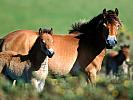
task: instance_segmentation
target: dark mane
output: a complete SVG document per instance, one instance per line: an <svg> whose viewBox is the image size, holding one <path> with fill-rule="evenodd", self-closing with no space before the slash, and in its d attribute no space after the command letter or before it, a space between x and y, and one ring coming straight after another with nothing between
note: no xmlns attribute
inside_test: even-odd
<svg viewBox="0 0 133 100"><path fill-rule="evenodd" d="M103 20L102 15L103 14L101 14L97 16L92 19L92 20L84 22L79 22L72 25L72 29L70 31L69 29L69 34L70 34L74 32L87 33L95 28L96 28L97 25L102 18Z"/></svg>
<svg viewBox="0 0 133 100"><path fill-rule="evenodd" d="M53 33L53 29L52 28L48 29L49 28L45 28L41 31L44 33L52 34Z"/></svg>
<svg viewBox="0 0 133 100"><path fill-rule="evenodd" d="M102 24L104 21L109 21L107 22L112 23L114 20L119 22L120 24L121 26L121 24L118 17L117 16L115 12L116 11L110 10L108 10L106 15L105 15L102 13L95 17L89 21L83 22L79 22L72 25L72 29L70 31L69 29L69 34L74 33L72 32L76 32L85 33L83 34L89 33L90 35L90 31L91 32L95 33L93 32L99 32L103 29L100 27L103 27Z"/></svg>

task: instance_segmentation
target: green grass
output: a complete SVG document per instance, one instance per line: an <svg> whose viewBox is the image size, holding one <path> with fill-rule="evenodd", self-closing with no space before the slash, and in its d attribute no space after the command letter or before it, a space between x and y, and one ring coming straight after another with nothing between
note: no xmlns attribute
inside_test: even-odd
<svg viewBox="0 0 133 100"><path fill-rule="evenodd" d="M22 0L0 0L0 13L1 11L0 18L0 36L2 36L8 33L9 32L20 29L28 29L37 30L41 27L53 27L55 33L60 34L67 33L71 26L71 24L81 19L88 19L88 20L101 13L104 8L111 9L115 9L116 7L119 9L120 13L120 17L123 22L125 27L128 32L133 32L133 27L132 29L133 22L132 18L133 14L132 11L133 7L132 4L132 0L85 0L26 0L28 1Z"/></svg>
<svg viewBox="0 0 133 100"><path fill-rule="evenodd" d="M74 77L68 76L64 78L62 78L52 79L51 77L47 78L45 86L45 88L41 93L37 93L36 91L30 84L24 85L21 83L14 87L12 87L10 83L6 80L4 78L0 77L0 100L82 100L80 99L85 100L132 100L133 98L133 91L132 93L133 85L133 81L127 79L121 78L117 80L115 79L111 79L106 77L102 74L99 74L97 82L97 86L95 87L89 86L91 85L86 85L85 81L82 76L78 77Z"/></svg>

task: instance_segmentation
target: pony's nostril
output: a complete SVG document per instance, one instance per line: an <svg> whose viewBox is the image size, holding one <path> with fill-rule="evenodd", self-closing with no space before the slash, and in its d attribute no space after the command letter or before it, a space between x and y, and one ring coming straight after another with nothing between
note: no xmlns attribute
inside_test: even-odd
<svg viewBox="0 0 133 100"><path fill-rule="evenodd" d="M107 44L109 44L109 40L107 40Z"/></svg>
<svg viewBox="0 0 133 100"><path fill-rule="evenodd" d="M117 44L117 40L115 40L115 44Z"/></svg>
<svg viewBox="0 0 133 100"><path fill-rule="evenodd" d="M53 49L48 49L48 57L50 58L55 54Z"/></svg>
<svg viewBox="0 0 133 100"><path fill-rule="evenodd" d="M106 40L106 44L109 44L109 40Z"/></svg>
<svg viewBox="0 0 133 100"><path fill-rule="evenodd" d="M107 44L111 45L112 46L116 45L117 43L117 41L115 40L107 40Z"/></svg>
<svg viewBox="0 0 133 100"><path fill-rule="evenodd" d="M54 52L50 53L48 55L49 59L50 57L51 59L54 54Z"/></svg>

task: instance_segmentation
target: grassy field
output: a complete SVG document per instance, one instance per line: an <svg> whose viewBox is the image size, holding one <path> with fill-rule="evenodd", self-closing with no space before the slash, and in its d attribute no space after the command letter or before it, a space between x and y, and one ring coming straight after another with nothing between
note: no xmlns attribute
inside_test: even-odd
<svg viewBox="0 0 133 100"><path fill-rule="evenodd" d="M100 13L101 13L104 8L111 9L115 9L116 7L119 9L120 15L121 20L122 20L126 30L129 32L133 32L133 27L132 29L133 22L132 17L133 15L132 10L133 8L132 3L133 1L131 0L92 0L94 1L90 0L26 0L28 1L20 0L0 0L0 13L1 11L0 18L0 36L2 36L8 33L9 32L20 29L27 29L38 30L38 28L43 27L53 27L55 33L60 34L67 33L71 26L71 24L81 19L85 19L89 20Z"/></svg>
<svg viewBox="0 0 133 100"><path fill-rule="evenodd" d="M58 77L56 78L58 79L47 78L46 85L45 83L45 88L41 93L37 93L35 89L29 84L24 85L23 83L19 83L17 86L13 87L11 85L8 81L2 78L0 78L0 100L82 100L80 99L85 100L133 100L133 81L127 79L123 77L122 77L118 79L114 79L108 78L101 74L99 74L99 76L97 79L97 86L95 87L89 86L91 85L86 85L86 83L82 76L76 77L72 77L70 76L62 78Z"/></svg>

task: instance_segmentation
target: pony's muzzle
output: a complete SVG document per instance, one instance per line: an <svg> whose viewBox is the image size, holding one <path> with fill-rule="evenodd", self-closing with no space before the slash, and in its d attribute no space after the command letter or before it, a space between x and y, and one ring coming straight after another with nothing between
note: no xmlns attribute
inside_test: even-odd
<svg viewBox="0 0 133 100"><path fill-rule="evenodd" d="M54 54L55 54L53 49L51 48L49 49L48 50L47 54L50 59Z"/></svg>
<svg viewBox="0 0 133 100"><path fill-rule="evenodd" d="M114 47L117 43L117 41L116 36L108 36L107 41L106 40L107 49L110 49Z"/></svg>
<svg viewBox="0 0 133 100"><path fill-rule="evenodd" d="M107 44L109 44L109 45L114 47L117 43L117 40L107 40Z"/></svg>

